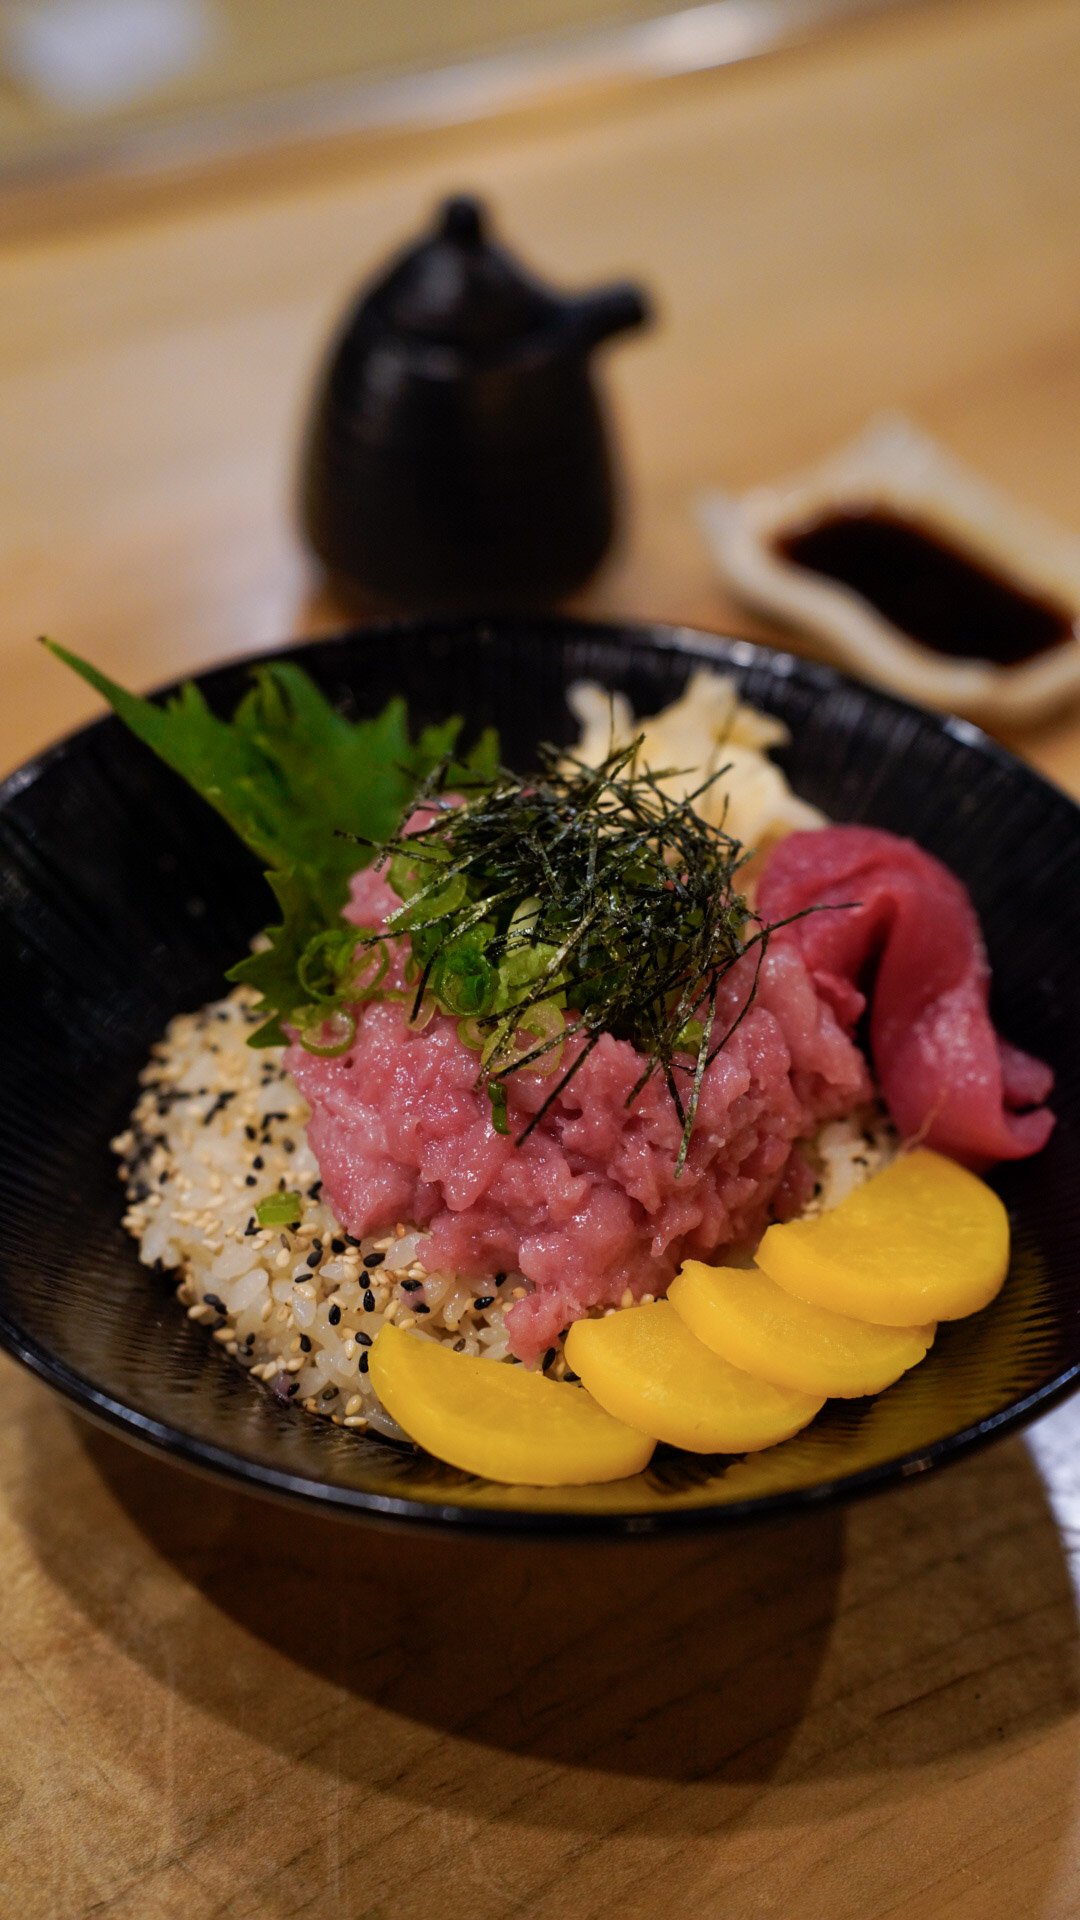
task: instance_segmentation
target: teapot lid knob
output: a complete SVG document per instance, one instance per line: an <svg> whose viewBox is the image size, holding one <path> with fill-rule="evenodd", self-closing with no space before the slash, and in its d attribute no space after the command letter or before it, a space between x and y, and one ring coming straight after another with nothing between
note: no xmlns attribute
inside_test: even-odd
<svg viewBox="0 0 1080 1920"><path fill-rule="evenodd" d="M555 307L554 299L503 249L492 241L482 202L469 195L457 195L444 201L427 233L391 263L388 273L369 293L368 306L397 334L456 349L468 356L502 348L544 324Z"/></svg>
<svg viewBox="0 0 1080 1920"><path fill-rule="evenodd" d="M444 202L440 212L439 229L442 237L463 246L475 246L484 244L487 238L482 204L471 195L455 195Z"/></svg>

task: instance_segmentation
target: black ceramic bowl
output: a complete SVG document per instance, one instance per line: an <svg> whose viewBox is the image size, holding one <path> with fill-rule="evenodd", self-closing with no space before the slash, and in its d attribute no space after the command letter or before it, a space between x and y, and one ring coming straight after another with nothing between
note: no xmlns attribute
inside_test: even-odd
<svg viewBox="0 0 1080 1920"><path fill-rule="evenodd" d="M794 742L780 757L796 790L836 819L866 821L915 837L965 880L981 916L994 969L996 1021L1010 1039L1054 1064L1058 1126L1045 1153L994 1176L1014 1220L1010 1278L995 1305L972 1320L943 1327L928 1360L875 1400L829 1403L811 1427L784 1445L737 1462L659 1449L647 1473L622 1483L556 1490L511 1489L476 1479L403 1449L313 1420L253 1384L178 1308L169 1282L144 1270L121 1226L122 1196L108 1139L125 1125L140 1068L169 1017L219 994L223 971L272 912L261 872L220 820L111 717L86 728L13 776L0 791L0 1043L6 1068L0 1106L0 1343L85 1412L177 1459L262 1489L356 1515L541 1532L651 1532L711 1525L862 1491L945 1462L1049 1405L1072 1387L1080 1370L1080 810L966 723L935 718L826 670L738 642L680 630L512 619L371 627L291 653L343 707L371 713L400 691L418 724L461 710L473 730L496 724L508 763L528 768L538 740L576 737L564 690L582 676L625 691L642 714L671 701L700 661L734 672L746 698L787 720ZM200 677L212 707L230 713L247 684L248 661Z"/></svg>

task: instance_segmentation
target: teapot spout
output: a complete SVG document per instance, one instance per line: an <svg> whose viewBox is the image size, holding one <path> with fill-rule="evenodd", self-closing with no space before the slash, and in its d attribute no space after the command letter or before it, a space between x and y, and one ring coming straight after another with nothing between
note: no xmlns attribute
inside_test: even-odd
<svg viewBox="0 0 1080 1920"><path fill-rule="evenodd" d="M652 319L652 310L644 292L631 283L618 283L579 297L573 304L573 322L584 346L591 347L616 334L647 324Z"/></svg>

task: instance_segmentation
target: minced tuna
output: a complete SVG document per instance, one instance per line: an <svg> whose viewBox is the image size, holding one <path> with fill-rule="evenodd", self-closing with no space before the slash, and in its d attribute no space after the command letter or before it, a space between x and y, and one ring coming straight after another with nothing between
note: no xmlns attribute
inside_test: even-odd
<svg viewBox="0 0 1080 1920"><path fill-rule="evenodd" d="M459 1039L456 1021L437 1013L421 1031L410 1030L402 1003L380 1001L365 1008L348 1055L326 1060L292 1045L284 1061L311 1107L308 1135L333 1213L357 1237L406 1219L429 1231L418 1256L430 1271L451 1271L473 1280L517 1270L534 1286L505 1319L512 1350L527 1363L548 1349L567 1325L589 1309L662 1293L685 1257L710 1257L725 1246L755 1242L770 1215L785 1217L806 1202L812 1181L798 1143L872 1096L865 1060L817 990L797 950L790 946L767 954L752 1003L706 1074L685 1168L674 1176L682 1130L669 1092L658 1075L626 1106L646 1062L632 1045L606 1034L524 1143L515 1139L550 1094L551 1078L518 1072L507 1079L509 1135L494 1131L487 1093L476 1085L479 1056ZM398 900L384 879L370 870L354 877L349 915L358 926L381 927ZM730 973L717 1002L717 1033L732 1025L751 992L756 961L750 954ZM578 1042L568 1044L560 1067L570 1065Z"/></svg>

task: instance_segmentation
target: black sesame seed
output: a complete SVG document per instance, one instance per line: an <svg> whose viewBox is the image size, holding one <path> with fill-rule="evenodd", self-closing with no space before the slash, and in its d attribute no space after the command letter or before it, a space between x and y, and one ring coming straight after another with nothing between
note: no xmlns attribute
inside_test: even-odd
<svg viewBox="0 0 1080 1920"><path fill-rule="evenodd" d="M245 1186L252 1187L258 1185L255 1174L250 1174L245 1177Z"/></svg>
<svg viewBox="0 0 1080 1920"><path fill-rule="evenodd" d="M542 1371L546 1371L556 1357L557 1348L551 1347L545 1352L542 1363Z"/></svg>
<svg viewBox="0 0 1080 1920"><path fill-rule="evenodd" d="M264 1158L260 1155L256 1155L253 1159L252 1164L253 1168L257 1171L263 1170L264 1166Z"/></svg>
<svg viewBox="0 0 1080 1920"><path fill-rule="evenodd" d="M312 1343L309 1337L305 1334L300 1334L299 1341L301 1351L308 1354L312 1349Z"/></svg>
<svg viewBox="0 0 1080 1920"><path fill-rule="evenodd" d="M253 1143L257 1137L256 1129L250 1125L245 1125L244 1131L247 1139Z"/></svg>
<svg viewBox="0 0 1080 1920"><path fill-rule="evenodd" d="M225 1304L217 1294L208 1292L203 1295L204 1303L212 1307L217 1312L221 1314L227 1314L228 1310Z"/></svg>
<svg viewBox="0 0 1080 1920"><path fill-rule="evenodd" d="M318 1196L321 1191L323 1183L321 1179L315 1181L307 1190L308 1197L314 1200L318 1198Z"/></svg>
<svg viewBox="0 0 1080 1920"><path fill-rule="evenodd" d="M358 1343L365 1348L370 1347L372 1343L370 1336L362 1332L358 1332L355 1337Z"/></svg>
<svg viewBox="0 0 1080 1920"><path fill-rule="evenodd" d="M368 1355L366 1351L362 1351L360 1356L359 1365L359 1372L362 1374L368 1372Z"/></svg>
<svg viewBox="0 0 1080 1920"><path fill-rule="evenodd" d="M336 1302L330 1306L328 1314L328 1321L331 1326L336 1326L340 1323L341 1317L341 1308Z"/></svg>
<svg viewBox="0 0 1080 1920"><path fill-rule="evenodd" d="M252 1236L258 1232L258 1225L255 1215L250 1217L247 1225L244 1230L245 1237Z"/></svg>
<svg viewBox="0 0 1080 1920"><path fill-rule="evenodd" d="M565 1383L578 1383L580 1378L577 1374L568 1369L563 1376Z"/></svg>
<svg viewBox="0 0 1080 1920"><path fill-rule="evenodd" d="M286 1397L291 1398L296 1395L299 1390L299 1381L293 1380L286 1390Z"/></svg>
<svg viewBox="0 0 1080 1920"><path fill-rule="evenodd" d="M500 1285L504 1283L507 1277L506 1272L497 1272L494 1277L496 1285Z"/></svg>
<svg viewBox="0 0 1080 1920"><path fill-rule="evenodd" d="M256 1336L253 1330L247 1334L244 1345L246 1350L250 1352L254 1345Z"/></svg>
<svg viewBox="0 0 1080 1920"><path fill-rule="evenodd" d="M414 1292L421 1288L422 1284L421 1280L407 1279L401 1282L401 1286L403 1291L410 1293Z"/></svg>
<svg viewBox="0 0 1080 1920"><path fill-rule="evenodd" d="M323 1402L327 1403L337 1396L339 1389L335 1386L329 1386L323 1390L320 1396Z"/></svg>
<svg viewBox="0 0 1080 1920"><path fill-rule="evenodd" d="M464 1351L466 1346L466 1342L464 1338L461 1338L455 1342L452 1350L459 1353Z"/></svg>
<svg viewBox="0 0 1080 1920"><path fill-rule="evenodd" d="M413 1310L417 1315L430 1313L430 1307L423 1301L414 1303Z"/></svg>
<svg viewBox="0 0 1080 1920"><path fill-rule="evenodd" d="M344 1239L349 1245L355 1248L359 1248L362 1243L360 1238L347 1232L344 1232Z"/></svg>
<svg viewBox="0 0 1080 1920"><path fill-rule="evenodd" d="M336 1238L331 1241L331 1250L336 1256L344 1253L346 1249L346 1244L344 1240Z"/></svg>
<svg viewBox="0 0 1080 1920"><path fill-rule="evenodd" d="M375 1311L375 1298L371 1289L366 1289L363 1298L363 1308L366 1313L371 1313Z"/></svg>
<svg viewBox="0 0 1080 1920"><path fill-rule="evenodd" d="M291 1139L285 1138L281 1143L283 1148L286 1153L290 1154L295 1151L295 1143Z"/></svg>
<svg viewBox="0 0 1080 1920"><path fill-rule="evenodd" d="M473 1305L475 1310L483 1310L491 1306L494 1302L495 1296L491 1295L474 1297Z"/></svg>
<svg viewBox="0 0 1080 1920"><path fill-rule="evenodd" d="M363 1257L363 1265L368 1269L372 1269L380 1265L385 1259L385 1251L377 1251L370 1253ZM358 1246L359 1242L354 1241L353 1244Z"/></svg>

